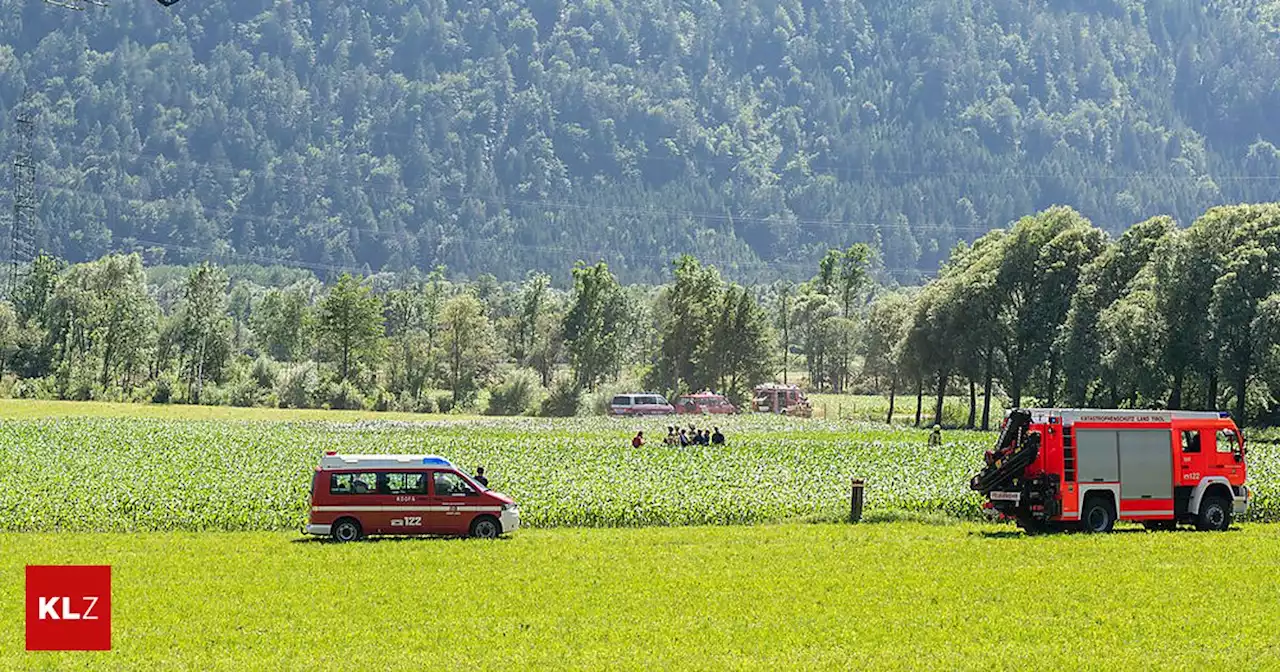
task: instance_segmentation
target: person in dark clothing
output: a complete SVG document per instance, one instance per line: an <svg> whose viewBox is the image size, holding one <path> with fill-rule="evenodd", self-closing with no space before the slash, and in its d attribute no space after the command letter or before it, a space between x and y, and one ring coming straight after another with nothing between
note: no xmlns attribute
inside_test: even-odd
<svg viewBox="0 0 1280 672"><path fill-rule="evenodd" d="M690 445L690 439L685 430L681 427L678 440L681 447L686 447Z"/></svg>
<svg viewBox="0 0 1280 672"><path fill-rule="evenodd" d="M488 479L484 474L484 470L483 466L479 466L481 467L477 467L476 473L474 477L474 480L481 485L487 488L489 483Z"/></svg>
<svg viewBox="0 0 1280 672"><path fill-rule="evenodd" d="M707 430L698 430L698 445L704 446L709 444L709 436Z"/></svg>
<svg viewBox="0 0 1280 672"><path fill-rule="evenodd" d="M645 441L643 431L639 431L635 437L633 437L631 444L633 448L639 448L645 445Z"/></svg>
<svg viewBox="0 0 1280 672"><path fill-rule="evenodd" d="M711 437L711 443L714 445L724 445L725 441L725 438L718 427L714 427L714 432Z"/></svg>

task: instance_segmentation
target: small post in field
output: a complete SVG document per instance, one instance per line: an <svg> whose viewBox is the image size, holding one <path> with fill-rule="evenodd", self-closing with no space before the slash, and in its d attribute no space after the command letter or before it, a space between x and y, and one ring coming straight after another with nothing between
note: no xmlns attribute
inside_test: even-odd
<svg viewBox="0 0 1280 672"><path fill-rule="evenodd" d="M864 504L865 480L855 478L852 480L851 497L851 511L850 522L856 523L861 521Z"/></svg>

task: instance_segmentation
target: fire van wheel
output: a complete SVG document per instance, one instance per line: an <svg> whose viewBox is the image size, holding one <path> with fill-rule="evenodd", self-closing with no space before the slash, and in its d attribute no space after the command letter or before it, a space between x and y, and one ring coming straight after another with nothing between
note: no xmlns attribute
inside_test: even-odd
<svg viewBox="0 0 1280 672"><path fill-rule="evenodd" d="M494 539L498 537L501 531L501 526L499 521L490 516L480 516L473 521L470 528L470 536L474 538L483 539Z"/></svg>
<svg viewBox="0 0 1280 672"><path fill-rule="evenodd" d="M1087 533L1107 533L1113 529L1115 521L1115 514L1109 501L1100 497L1087 498L1081 518L1081 529Z"/></svg>
<svg viewBox="0 0 1280 672"><path fill-rule="evenodd" d="M1197 529L1203 531L1225 531L1232 525L1232 519L1230 506L1224 498L1217 496L1212 496L1204 499L1201 504L1196 522Z"/></svg>
<svg viewBox="0 0 1280 672"><path fill-rule="evenodd" d="M336 522L333 527L331 533L334 540L340 542L347 542L359 540L363 532L358 522L353 519L345 518Z"/></svg>

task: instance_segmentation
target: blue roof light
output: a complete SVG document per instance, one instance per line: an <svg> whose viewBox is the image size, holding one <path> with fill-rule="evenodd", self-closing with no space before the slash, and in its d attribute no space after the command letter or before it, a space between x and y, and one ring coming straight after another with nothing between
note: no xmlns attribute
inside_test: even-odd
<svg viewBox="0 0 1280 672"><path fill-rule="evenodd" d="M427 465L451 467L452 465L449 461L440 457L428 456L422 458L422 464Z"/></svg>

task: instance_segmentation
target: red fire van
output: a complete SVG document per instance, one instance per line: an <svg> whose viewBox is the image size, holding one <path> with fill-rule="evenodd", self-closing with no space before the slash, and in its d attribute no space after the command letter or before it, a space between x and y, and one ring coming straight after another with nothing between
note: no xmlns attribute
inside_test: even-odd
<svg viewBox="0 0 1280 672"><path fill-rule="evenodd" d="M314 472L311 489L309 523L303 530L306 534L329 536L338 541L352 541L371 534L471 536L481 538L495 538L519 527L519 511L513 500L505 495L486 489L443 457L415 455L340 455L328 451Z"/></svg>

